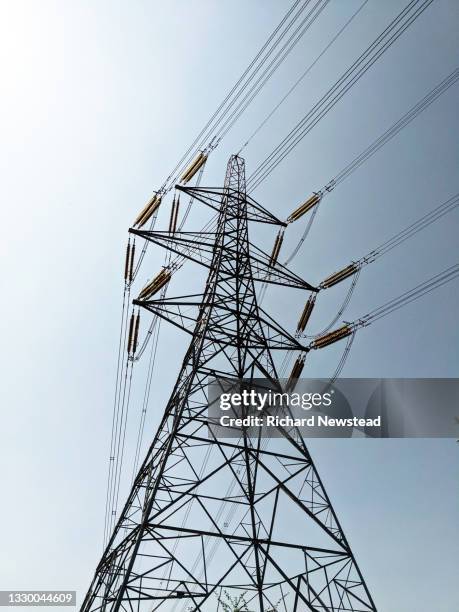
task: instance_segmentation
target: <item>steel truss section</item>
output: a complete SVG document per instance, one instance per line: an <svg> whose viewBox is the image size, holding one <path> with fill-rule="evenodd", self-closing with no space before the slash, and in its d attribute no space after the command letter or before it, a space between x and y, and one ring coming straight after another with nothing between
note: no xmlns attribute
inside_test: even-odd
<svg viewBox="0 0 459 612"><path fill-rule="evenodd" d="M230 157L223 189L181 189L202 199L211 198L219 217L214 235L193 234L193 254L205 250L209 272L203 294L135 303L185 328L192 338L158 429L137 476L83 603L82 611L117 611L215 612L225 591L236 597L242 594L251 612L376 611L375 606L332 505L301 435L295 428L279 429L283 437L269 441L242 433L239 438L217 439L208 426L208 378L218 376L234 380L264 378L276 388L280 388L272 349L298 350L302 347L258 306L254 282L259 275L269 273L268 267L249 241L248 220L276 223L277 219L246 197L244 160L237 156ZM277 276L287 286L313 290L312 286L281 266ZM180 239L171 236L157 242L178 253ZM186 304L195 312L185 320L182 310ZM149 239L161 233L134 232Z"/></svg>

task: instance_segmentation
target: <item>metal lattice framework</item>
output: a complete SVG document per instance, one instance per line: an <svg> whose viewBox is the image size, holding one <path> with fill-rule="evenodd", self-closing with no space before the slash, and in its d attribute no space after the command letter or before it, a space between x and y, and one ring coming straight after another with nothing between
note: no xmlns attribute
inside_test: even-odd
<svg viewBox="0 0 459 612"><path fill-rule="evenodd" d="M130 231L210 269L203 294L134 302L185 330L192 338L157 432L133 486L83 604L82 610L125 611L163 610L168 611L218 611L223 591L245 598L249 611L375 611L375 606L307 448L296 429L282 430L282 438L269 441L243 433L238 439L216 439L208 427L208 379L217 375L231 380L265 378L278 386L278 374L273 356L275 350L296 350L305 348L258 306L254 281L270 282L315 292L314 288L280 264L270 265L269 256L249 243L248 221L285 225L246 195L244 161L236 155L229 159L224 189L179 188L218 211L217 231L210 233Z"/></svg>

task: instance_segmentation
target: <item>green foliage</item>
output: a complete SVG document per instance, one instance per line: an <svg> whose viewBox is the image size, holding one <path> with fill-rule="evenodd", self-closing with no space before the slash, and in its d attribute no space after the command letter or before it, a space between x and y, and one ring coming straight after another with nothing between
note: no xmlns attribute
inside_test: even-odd
<svg viewBox="0 0 459 612"><path fill-rule="evenodd" d="M220 598L218 600L221 605L224 612L254 612L248 608L247 602L245 598L246 592L243 593L237 597L232 597L225 589L224 594L226 601ZM266 610L266 612L278 612L279 608L278 607L282 599L280 599L273 607Z"/></svg>
<svg viewBox="0 0 459 612"><path fill-rule="evenodd" d="M220 598L219 597L219 601L222 606L224 612L251 612L248 607L247 603L245 599L245 592L237 597L233 597L226 591L224 591L226 601Z"/></svg>

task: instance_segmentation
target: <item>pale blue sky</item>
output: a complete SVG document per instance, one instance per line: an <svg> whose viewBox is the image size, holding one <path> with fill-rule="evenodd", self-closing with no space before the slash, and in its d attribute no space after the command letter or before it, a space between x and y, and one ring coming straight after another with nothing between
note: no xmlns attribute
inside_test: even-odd
<svg viewBox="0 0 459 612"><path fill-rule="evenodd" d="M121 282L127 227L289 7L288 1L207 0L156 2L17 0L0 3L1 114L2 145L0 152L3 239L0 244L4 297L0 305L2 322L0 484L2 488L0 574L0 589L77 589L81 601L101 552L107 464L121 296ZM459 601L457 589L457 445L454 440L426 441L315 440L309 446L379 610L383 612L457 612ZM458 191L458 85L454 86L324 201L306 247L292 267L312 283L366 252ZM458 65L458 3L454 0L437 0L252 196L284 218L305 197L324 183ZM459 336L457 324L458 285L453 283L358 333L343 376L457 376ZM351 320L458 261L458 212L454 212L363 271L346 319ZM371 0L353 24L244 153L249 173L407 2ZM360 3L354 0L334 0L207 164L204 183L221 184L228 155L238 150L254 123L268 111ZM161 358L147 420L147 439L152 436L179 365L175 355L184 353L186 339L164 326L161 338ZM302 306L302 296L273 290L267 297L265 306L291 329ZM306 374L323 377L333 372L342 347L314 354ZM127 464L132 456L146 364L140 364L129 426ZM322 297L313 325L327 322L346 290L339 287ZM152 248L145 263L145 279L159 268L163 255ZM285 248L292 248L303 226L290 227ZM203 213L196 210L188 227L199 227ZM188 287L202 277L180 276ZM167 222L167 212L158 219L162 229Z"/></svg>

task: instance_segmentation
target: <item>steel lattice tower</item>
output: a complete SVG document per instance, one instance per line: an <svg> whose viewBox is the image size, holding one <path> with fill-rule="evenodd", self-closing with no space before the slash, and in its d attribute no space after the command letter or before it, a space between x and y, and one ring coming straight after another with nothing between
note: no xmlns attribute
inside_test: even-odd
<svg viewBox="0 0 459 612"><path fill-rule="evenodd" d="M260 438L215 439L208 429L208 377L219 376L234 379L265 378L279 384L273 351L302 349L297 340L268 316L257 303L255 280L315 291L313 287L280 264L270 265L269 256L249 242L248 221L285 225L246 194L244 161L236 155L229 159L224 188L177 187L219 212L215 233L130 231L210 269L203 294L134 302L181 328L192 338L161 422L100 563L81 610L89 611L213 611L222 609L218 602L223 589L234 595L243 594L250 611L376 611L375 606L308 451L297 430L282 431L283 439L271 441L269 446Z"/></svg>

